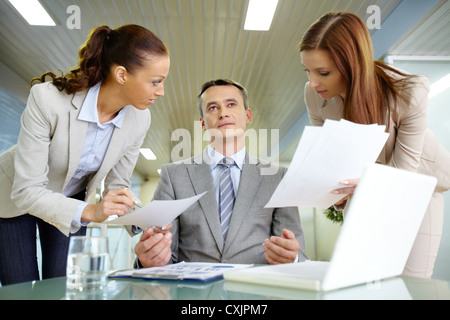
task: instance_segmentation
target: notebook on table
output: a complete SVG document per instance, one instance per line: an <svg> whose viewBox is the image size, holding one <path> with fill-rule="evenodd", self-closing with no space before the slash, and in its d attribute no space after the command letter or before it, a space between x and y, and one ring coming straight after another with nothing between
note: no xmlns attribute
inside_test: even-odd
<svg viewBox="0 0 450 320"><path fill-rule="evenodd" d="M375 281L400 275L403 271L436 184L436 178L379 164L369 164L365 170L351 201L329 262L313 261L290 264L256 267L248 269L227 272L223 275L226 280L320 291L327 291Z"/></svg>

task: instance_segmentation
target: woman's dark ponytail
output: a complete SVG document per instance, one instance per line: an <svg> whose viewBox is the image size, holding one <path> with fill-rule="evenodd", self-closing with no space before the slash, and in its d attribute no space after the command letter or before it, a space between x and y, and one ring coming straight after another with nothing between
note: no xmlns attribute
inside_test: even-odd
<svg viewBox="0 0 450 320"><path fill-rule="evenodd" d="M107 26L102 26L93 30L87 41L79 51L79 61L78 66L65 75L58 77L53 72L48 72L44 74L39 78L32 79L31 86L36 82L45 82L47 77L52 78L52 83L61 91L65 90L69 94L82 90L88 89L109 76L110 69L113 64L117 64L125 67L131 74L135 69L144 65L143 59L147 58L150 55L161 56L168 55L168 49L160 39L150 31L138 25L126 25L114 30Z"/></svg>
<svg viewBox="0 0 450 320"><path fill-rule="evenodd" d="M104 67L108 67L103 64L104 58L105 45L111 29L105 25L94 30L91 35L85 46L80 49L79 54L80 61L79 64L79 72L84 79L83 79L82 83L88 85L84 88L90 88L100 81L104 79Z"/></svg>

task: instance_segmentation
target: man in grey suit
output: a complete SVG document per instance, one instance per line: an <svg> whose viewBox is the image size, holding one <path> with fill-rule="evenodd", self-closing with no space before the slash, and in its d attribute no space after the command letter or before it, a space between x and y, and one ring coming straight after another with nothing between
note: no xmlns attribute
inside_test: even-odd
<svg viewBox="0 0 450 320"><path fill-rule="evenodd" d="M154 200L167 200L188 198L206 191L208 192L173 222L171 232L157 232L152 229L146 230L134 249L141 267L159 266L183 261L206 262L270 264L287 263L305 260L304 239L299 216L298 208L264 208L285 173L286 169L268 170L269 164L265 164L247 153L245 147L245 127L252 122L252 112L248 106L247 91L240 84L230 80L217 80L205 83L199 96L199 105L200 119L203 129L208 131L211 137L211 142L202 155L180 162L163 166L160 181L154 196ZM230 162L226 165L221 163L224 157Z"/></svg>

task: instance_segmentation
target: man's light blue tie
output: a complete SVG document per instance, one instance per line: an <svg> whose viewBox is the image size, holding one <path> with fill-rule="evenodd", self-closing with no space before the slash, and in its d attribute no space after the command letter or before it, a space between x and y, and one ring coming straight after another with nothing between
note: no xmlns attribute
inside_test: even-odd
<svg viewBox="0 0 450 320"><path fill-rule="evenodd" d="M235 197L233 185L231 177L231 168L234 164L234 160L228 158L224 158L219 162L225 169L220 177L219 192L219 209L221 225L222 233L225 241L227 234L229 225L231 218L231 214L233 210Z"/></svg>

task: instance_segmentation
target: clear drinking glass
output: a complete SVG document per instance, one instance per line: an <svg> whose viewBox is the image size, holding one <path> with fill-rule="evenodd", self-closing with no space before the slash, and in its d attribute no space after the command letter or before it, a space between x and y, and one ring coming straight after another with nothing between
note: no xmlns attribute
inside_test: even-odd
<svg viewBox="0 0 450 320"><path fill-rule="evenodd" d="M100 288L106 286L110 265L108 246L108 241L107 237L74 236L70 240L68 253L67 270L67 288L80 290L92 288Z"/></svg>

